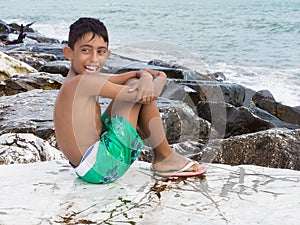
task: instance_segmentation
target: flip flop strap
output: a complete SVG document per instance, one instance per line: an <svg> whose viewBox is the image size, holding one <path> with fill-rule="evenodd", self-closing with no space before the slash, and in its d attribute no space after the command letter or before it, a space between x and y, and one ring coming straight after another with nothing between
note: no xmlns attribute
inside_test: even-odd
<svg viewBox="0 0 300 225"><path fill-rule="evenodd" d="M185 171L191 167L195 164L195 162L191 160L189 160L189 162L181 169L176 172L176 173L180 173Z"/></svg>

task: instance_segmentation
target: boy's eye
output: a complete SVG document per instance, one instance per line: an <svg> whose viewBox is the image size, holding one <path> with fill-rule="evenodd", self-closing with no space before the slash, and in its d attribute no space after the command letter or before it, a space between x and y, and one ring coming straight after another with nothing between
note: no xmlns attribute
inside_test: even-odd
<svg viewBox="0 0 300 225"><path fill-rule="evenodd" d="M107 52L107 48L103 47L98 49L98 53L99 55L103 55Z"/></svg>
<svg viewBox="0 0 300 225"><path fill-rule="evenodd" d="M87 48L83 48L81 51L84 53L89 53L90 51L91 50Z"/></svg>

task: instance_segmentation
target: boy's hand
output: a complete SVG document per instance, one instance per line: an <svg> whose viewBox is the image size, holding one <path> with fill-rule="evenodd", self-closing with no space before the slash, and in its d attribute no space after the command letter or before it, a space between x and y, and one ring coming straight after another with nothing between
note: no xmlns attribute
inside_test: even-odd
<svg viewBox="0 0 300 225"><path fill-rule="evenodd" d="M145 71L139 71L139 78L136 83L132 85L132 86L129 90L129 92L137 91L136 102L138 102L144 104L150 103L152 101L156 99L154 93L153 78L151 74Z"/></svg>
<svg viewBox="0 0 300 225"><path fill-rule="evenodd" d="M153 70L145 68L144 71L146 71L150 73L153 77L154 95L156 100L160 95L166 82L167 77L165 73L160 71Z"/></svg>

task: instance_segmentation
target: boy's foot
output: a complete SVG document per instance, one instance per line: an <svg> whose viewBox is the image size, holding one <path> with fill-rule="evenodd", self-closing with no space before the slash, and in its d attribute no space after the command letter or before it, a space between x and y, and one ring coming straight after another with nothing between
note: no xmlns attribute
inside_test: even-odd
<svg viewBox="0 0 300 225"><path fill-rule="evenodd" d="M161 161L157 163L155 163L155 158L152 164L152 169L154 172L154 174L163 177L181 177L198 176L202 175L206 173L206 168L202 166L200 166L198 162L194 161L183 156L175 152L173 152L170 156Z"/></svg>

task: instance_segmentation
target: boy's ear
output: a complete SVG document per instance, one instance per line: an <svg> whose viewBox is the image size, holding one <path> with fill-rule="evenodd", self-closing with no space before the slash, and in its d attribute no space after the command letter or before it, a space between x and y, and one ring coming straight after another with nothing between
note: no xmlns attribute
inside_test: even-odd
<svg viewBox="0 0 300 225"><path fill-rule="evenodd" d="M69 46L65 46L63 49L63 53L66 58L70 61L72 60L72 51L73 51Z"/></svg>

